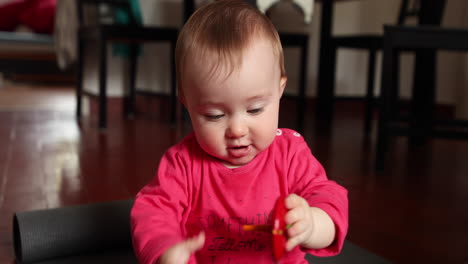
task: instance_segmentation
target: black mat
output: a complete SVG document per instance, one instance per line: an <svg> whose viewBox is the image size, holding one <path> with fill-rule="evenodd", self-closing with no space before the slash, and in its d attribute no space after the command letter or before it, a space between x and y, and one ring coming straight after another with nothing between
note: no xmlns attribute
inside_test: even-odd
<svg viewBox="0 0 468 264"><path fill-rule="evenodd" d="M108 263L119 264L134 264L138 263L132 250L129 217L133 200L117 201L70 207L15 213L13 220L13 235L16 258L18 263L53 264L77 264L81 263L94 264ZM342 264L346 263L375 264L387 264L391 262L368 251L346 240L342 252L337 256L324 258L307 255L306 259L312 264Z"/></svg>
<svg viewBox="0 0 468 264"><path fill-rule="evenodd" d="M132 250L109 251L92 254L81 255L68 257L64 257L47 260L38 262L34 262L34 264L104 264L108 263L113 264L139 264Z"/></svg>
<svg viewBox="0 0 468 264"><path fill-rule="evenodd" d="M129 213L133 204L133 200L111 202L61 208L15 213L13 220L13 236L15 253L18 263L37 263L42 261L57 260L68 257L83 258L90 256L107 256L118 259L125 255L127 251L132 251L129 218ZM75 263L90 263L89 261L82 259Z"/></svg>
<svg viewBox="0 0 468 264"><path fill-rule="evenodd" d="M366 264L388 264L393 263L367 250L356 245L351 242L346 240L344 244L343 248L340 254L336 256L330 257L316 257L311 255L307 255L306 258L310 263L315 264L349 264L353 263Z"/></svg>

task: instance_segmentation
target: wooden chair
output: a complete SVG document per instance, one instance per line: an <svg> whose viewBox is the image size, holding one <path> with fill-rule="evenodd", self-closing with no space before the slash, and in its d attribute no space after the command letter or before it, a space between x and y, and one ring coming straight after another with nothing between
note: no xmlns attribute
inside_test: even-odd
<svg viewBox="0 0 468 264"><path fill-rule="evenodd" d="M104 5L113 9L120 8L123 10L131 10L130 0L77 0L78 17L80 26L78 36L77 89L76 87L77 104L76 113L78 118L81 118L82 106L82 95L86 95L96 97L83 89L84 61L85 56L84 52L88 48L87 43L90 39L98 40L99 62L99 73L98 77L99 81L98 101L99 109L99 127L104 130L107 125L107 53L108 43L124 43L129 45L129 87L125 97L125 111L127 115L133 115L135 106L135 96L138 91L136 85L137 60L139 51L138 45L144 43L166 42L170 44L170 51L171 86L170 90L171 116L170 118L173 123L176 118L176 84L174 58L174 51L179 29L174 27L144 26L139 23L133 12L128 11L129 20L129 24L119 24L103 22L105 18L99 10L99 6ZM97 10L99 20L97 24L87 25L85 19L84 14L86 6L91 6L93 10ZM186 0L184 3L191 2Z"/></svg>
<svg viewBox="0 0 468 264"><path fill-rule="evenodd" d="M367 76L367 86L365 100L365 105L364 132L367 137L371 132L373 111L375 102L374 95L374 88L376 55L377 51L382 50L383 44L383 35L367 34L359 34L357 35L333 36L331 38L332 45L331 49L333 53L333 60L328 63L332 63L332 72L330 77L334 79L328 81L334 94L335 86L336 64L338 49L343 48L352 49L369 50ZM398 17L396 24L403 25L409 17L417 18L419 14L420 0L402 0Z"/></svg>
<svg viewBox="0 0 468 264"><path fill-rule="evenodd" d="M461 50L468 51L468 30L463 30L440 27L446 4L446 0L426 0L421 2L419 20L419 26L385 26L384 31L384 41L381 92L381 108L378 125L376 157L376 170L384 170L385 155L388 149L390 135L408 135L410 145L419 145L425 142L430 137L463 138L468 138L468 133L464 129L468 124L465 120L438 120L434 118L436 98L436 84L437 50ZM398 69L400 52L409 51L415 53L414 76L409 112L406 116L402 116L400 112L398 93L399 87L399 73Z"/></svg>
<svg viewBox="0 0 468 264"><path fill-rule="evenodd" d="M377 148L376 155L376 167L379 171L384 169L385 155L388 152L390 136L395 135L402 135L413 136L415 132L414 128L424 128L424 134L433 137L439 137L453 139L468 139L468 121L455 119L449 120L437 120L433 118L434 106L434 102L425 98L415 98L416 94L413 95L412 102L413 106L410 115L409 122L403 123L398 113L398 107L393 97L396 89L398 89L398 74L393 71L395 63L398 63L397 57L399 52L403 51L432 50L449 50L468 51L468 30L464 29L453 29L430 26L416 26L412 27L404 26L385 26L381 102L382 102L378 126ZM429 95L433 93L434 83L424 88ZM423 118L419 117L424 114Z"/></svg>

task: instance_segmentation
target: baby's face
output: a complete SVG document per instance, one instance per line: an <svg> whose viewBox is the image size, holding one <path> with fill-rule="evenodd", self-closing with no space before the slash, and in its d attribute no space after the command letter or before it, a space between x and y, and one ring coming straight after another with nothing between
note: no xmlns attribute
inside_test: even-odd
<svg viewBox="0 0 468 264"><path fill-rule="evenodd" d="M286 83L286 78L281 78L280 69L277 57L274 55L272 46L269 41L257 40L243 53L242 65L227 77L222 72L228 70L219 66L220 74L215 74L210 78L205 78L207 71L206 62L196 61L188 63L187 68L191 70L185 73L183 82L184 92L184 102L190 114L195 134L200 145L207 153L221 160L226 166L235 167L245 165L254 159L256 155L265 149L271 144L275 137L278 124L279 102Z"/></svg>

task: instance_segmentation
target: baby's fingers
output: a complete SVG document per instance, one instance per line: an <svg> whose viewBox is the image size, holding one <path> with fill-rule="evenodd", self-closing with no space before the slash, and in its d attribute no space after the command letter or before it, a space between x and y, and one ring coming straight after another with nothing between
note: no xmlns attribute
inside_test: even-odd
<svg viewBox="0 0 468 264"><path fill-rule="evenodd" d="M202 231L200 234L192 238L190 238L173 246L166 251L161 257L159 263L162 264L186 264L189 260L191 255L196 251L202 248L204 244L205 239L205 235Z"/></svg>
<svg viewBox="0 0 468 264"><path fill-rule="evenodd" d="M285 204L286 208L290 210L295 208L308 205L306 200L303 198L295 194L291 194L287 196L285 200Z"/></svg>
<svg viewBox="0 0 468 264"><path fill-rule="evenodd" d="M292 224L288 225L287 233L288 237L293 237L297 236L302 233L306 232L307 227L304 221L299 221Z"/></svg>
<svg viewBox="0 0 468 264"><path fill-rule="evenodd" d="M205 240L205 236L204 232L199 232L201 233L192 238L188 239L184 242L184 245L186 249L190 254L195 252L203 247Z"/></svg>
<svg viewBox="0 0 468 264"><path fill-rule="evenodd" d="M297 246L303 243L303 242L306 238L306 234L304 232L300 232L293 236L291 236L290 234L286 244L286 249L287 251L291 251L293 249ZM287 233L289 234L289 232Z"/></svg>
<svg viewBox="0 0 468 264"><path fill-rule="evenodd" d="M299 221L301 221L307 218L307 211L305 208L301 207L297 207L288 211L285 216L285 219L284 219L287 225L292 225Z"/></svg>

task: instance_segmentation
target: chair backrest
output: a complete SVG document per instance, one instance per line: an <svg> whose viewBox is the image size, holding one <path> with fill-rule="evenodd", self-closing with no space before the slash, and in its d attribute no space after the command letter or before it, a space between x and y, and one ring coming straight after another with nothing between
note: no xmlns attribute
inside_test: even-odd
<svg viewBox="0 0 468 264"><path fill-rule="evenodd" d="M439 26L441 23L446 3L446 0L402 0L400 8L399 16L397 22L398 25L404 25L407 19L412 17L417 19L418 24L433 25ZM421 1L425 1L424 4L426 5L421 5Z"/></svg>
<svg viewBox="0 0 468 264"><path fill-rule="evenodd" d="M408 18L416 18L416 20L419 16L420 10L420 0L402 0L400 7L399 15L398 17L397 24L400 25L406 24L405 23Z"/></svg>
<svg viewBox="0 0 468 264"><path fill-rule="evenodd" d="M86 20L92 20L91 24L102 23L106 24L109 21L114 21L115 17L115 10L126 10L128 14L129 25L140 25L142 22L140 11L137 7L138 1L136 0L119 0L76 0L78 13L79 25L85 25L90 23ZM185 23L195 10L195 0L183 0L183 22Z"/></svg>

